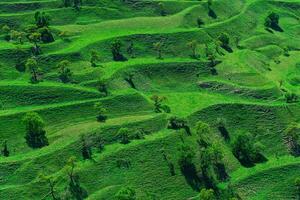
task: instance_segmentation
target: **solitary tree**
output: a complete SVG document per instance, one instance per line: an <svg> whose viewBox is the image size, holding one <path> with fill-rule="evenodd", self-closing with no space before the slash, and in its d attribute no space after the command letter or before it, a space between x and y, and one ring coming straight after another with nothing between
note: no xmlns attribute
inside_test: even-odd
<svg viewBox="0 0 300 200"><path fill-rule="evenodd" d="M80 185L79 176L75 174L75 157L71 157L68 161L67 165L66 166L69 179L69 184L67 188L67 198L65 199L71 199L82 200L88 196L88 194L86 190Z"/></svg>
<svg viewBox="0 0 300 200"><path fill-rule="evenodd" d="M57 67L59 70L58 74L59 78L63 83L67 83L71 81L72 77L72 73L70 69L67 67L71 64L68 60L64 60L60 62L59 62L57 66Z"/></svg>
<svg viewBox="0 0 300 200"><path fill-rule="evenodd" d="M201 200L216 200L216 197L215 197L213 189L203 189L200 191L199 198Z"/></svg>
<svg viewBox="0 0 300 200"><path fill-rule="evenodd" d="M83 135L81 137L81 149L82 155L85 160L87 159L91 159L92 157L92 151L90 142L89 142L87 137Z"/></svg>
<svg viewBox="0 0 300 200"><path fill-rule="evenodd" d="M284 141L288 148L291 154L295 156L299 156L300 154L299 136L300 130L299 125L296 123L291 123L287 128L284 133Z"/></svg>
<svg viewBox="0 0 300 200"><path fill-rule="evenodd" d="M191 55L192 58L197 59L197 54L196 50L197 52L198 42L195 40L192 41L188 43L187 42L187 46L191 49L192 54Z"/></svg>
<svg viewBox="0 0 300 200"><path fill-rule="evenodd" d="M25 66L27 70L29 70L31 74L31 83L38 83L39 79L38 81L38 68L39 70L37 62L34 58L29 58L26 62Z"/></svg>
<svg viewBox="0 0 300 200"><path fill-rule="evenodd" d="M239 160L241 164L247 167L250 167L254 165L254 163L266 161L266 158L261 154L262 146L260 143L255 143L255 141L253 137L248 133L238 133L234 139L232 143L232 151L235 157Z"/></svg>
<svg viewBox="0 0 300 200"><path fill-rule="evenodd" d="M204 24L204 21L199 17L197 19L197 24L200 29Z"/></svg>
<svg viewBox="0 0 300 200"><path fill-rule="evenodd" d="M230 39L228 34L226 33L221 33L219 37L218 38L219 42L220 40L220 46L226 50L226 51L231 52L232 52L232 50L229 45L230 43Z"/></svg>
<svg viewBox="0 0 300 200"><path fill-rule="evenodd" d="M137 199L135 190L130 187L122 187L117 193L115 197L116 197L117 200L135 200Z"/></svg>
<svg viewBox="0 0 300 200"><path fill-rule="evenodd" d="M126 144L130 143L129 133L129 129L127 128L120 128L117 134L121 144Z"/></svg>
<svg viewBox="0 0 300 200"><path fill-rule="evenodd" d="M180 152L178 163L182 170L185 170L191 168L193 165L193 160L195 156L195 152L194 151L191 147L186 144L181 144L181 146L179 148L179 154Z"/></svg>
<svg viewBox="0 0 300 200"><path fill-rule="evenodd" d="M163 59L162 55L163 43L162 41L158 42L157 42L153 44L153 46L157 53L157 59Z"/></svg>
<svg viewBox="0 0 300 200"><path fill-rule="evenodd" d="M26 142L30 148L41 148L48 145L48 140L46 136L46 131L44 130L45 124L43 120L39 114L34 112L29 112L31 113L28 113L24 116L23 121L25 125L26 129L26 134L25 136Z"/></svg>
<svg viewBox="0 0 300 200"><path fill-rule="evenodd" d="M82 5L82 0L73 0L73 5L75 9L75 10L79 11Z"/></svg>
<svg viewBox="0 0 300 200"><path fill-rule="evenodd" d="M49 187L49 191L48 196L50 193L52 200L60 200L60 198L57 194L55 187L57 182L55 181L53 177L49 176L46 175L42 173L42 174L39 175L39 181L43 183L47 183Z"/></svg>
<svg viewBox="0 0 300 200"><path fill-rule="evenodd" d="M280 18L278 14L274 12L272 12L266 17L265 22L265 24L264 24L266 28L272 28L273 30L280 31L284 31L280 28L279 24L279 20Z"/></svg>
<svg viewBox="0 0 300 200"><path fill-rule="evenodd" d="M3 147L2 152L1 152L4 157L8 157L10 153L8 149L7 140L5 140L3 144Z"/></svg>
<svg viewBox="0 0 300 200"><path fill-rule="evenodd" d="M121 51L122 44L120 40L115 40L111 45L111 49L113 57L113 60L116 61L125 61L127 60L124 56Z"/></svg>
<svg viewBox="0 0 300 200"><path fill-rule="evenodd" d="M37 11L34 16L36 24L37 27L40 28L44 27L48 27L50 23L50 16L45 13L46 12L41 12Z"/></svg>
<svg viewBox="0 0 300 200"><path fill-rule="evenodd" d="M170 111L170 108L166 105L161 104L167 99L167 98L163 96L153 95L151 98L152 101L154 101L154 108L155 106L154 111L157 113L162 113L160 112L165 111L167 113L171 112Z"/></svg>
<svg viewBox="0 0 300 200"><path fill-rule="evenodd" d="M98 122L105 122L107 118L106 113L107 111L103 104L100 102L96 103L94 105L95 109L96 108L98 115L97 113L97 117L96 117Z"/></svg>
<svg viewBox="0 0 300 200"><path fill-rule="evenodd" d="M34 47L32 49L33 54L36 55L40 55L41 53L41 52L40 48L38 44L41 40L41 34L38 32L35 32L31 33L28 37L30 42L34 44Z"/></svg>
<svg viewBox="0 0 300 200"><path fill-rule="evenodd" d="M91 52L91 56L90 61L92 67L97 67L97 61L99 60L99 56L97 52L97 51L92 50Z"/></svg>

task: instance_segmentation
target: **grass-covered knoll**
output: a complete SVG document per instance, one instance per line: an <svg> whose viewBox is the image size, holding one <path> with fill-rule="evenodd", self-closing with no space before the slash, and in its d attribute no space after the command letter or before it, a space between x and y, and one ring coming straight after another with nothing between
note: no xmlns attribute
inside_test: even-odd
<svg viewBox="0 0 300 200"><path fill-rule="evenodd" d="M296 199L300 197L299 161L300 149L300 107L299 103L300 87L300 0L139 0L1 0L0 6L0 199L9 200L71 199L106 200L160 200L209 199L228 200Z"/></svg>

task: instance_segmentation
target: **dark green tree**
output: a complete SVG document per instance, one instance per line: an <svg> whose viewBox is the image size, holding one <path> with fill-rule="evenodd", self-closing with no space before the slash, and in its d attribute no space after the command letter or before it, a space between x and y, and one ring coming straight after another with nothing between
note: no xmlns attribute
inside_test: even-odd
<svg viewBox="0 0 300 200"><path fill-rule="evenodd" d="M130 187L122 187L117 193L115 197L116 197L117 200L135 200L137 199L135 190Z"/></svg>
<svg viewBox="0 0 300 200"><path fill-rule="evenodd" d="M120 40L115 40L111 45L111 51L113 56L113 60L116 61L125 61L127 60L126 56L125 58L121 51L122 44Z"/></svg>
<svg viewBox="0 0 300 200"><path fill-rule="evenodd" d="M129 130L128 128L121 128L119 129L117 134L121 144L126 144L130 143Z"/></svg>
<svg viewBox="0 0 300 200"><path fill-rule="evenodd" d="M97 117L96 117L98 122L105 122L107 119L107 115L106 117L107 110L101 102L97 102L99 103L95 103L94 106L97 111L98 115L97 113Z"/></svg>
<svg viewBox="0 0 300 200"><path fill-rule="evenodd" d="M41 148L48 145L48 140L46 136L46 131L44 130L45 124L43 120L39 114L34 112L29 112L31 113L28 113L24 116L23 121L25 125L26 129L26 134L25 136L26 142L30 148Z"/></svg>
<svg viewBox="0 0 300 200"><path fill-rule="evenodd" d="M60 80L64 83L67 83L71 81L72 79L72 73L70 69L67 67L71 64L68 60L64 60L60 62L59 62L57 66L58 70L59 68L58 76Z"/></svg>
<svg viewBox="0 0 300 200"><path fill-rule="evenodd" d="M254 165L254 163L262 162L266 161L266 159L262 154L261 152L262 148L260 143L255 143L255 140L251 134L242 132L237 134L232 143L232 151L235 157L239 160L241 164L247 167L250 167Z"/></svg>
<svg viewBox="0 0 300 200"><path fill-rule="evenodd" d="M7 140L5 140L3 144L3 148L1 152L4 157L8 157L10 153L8 149Z"/></svg>
<svg viewBox="0 0 300 200"><path fill-rule="evenodd" d="M274 30L282 32L283 31L279 25L279 20L280 18L278 14L274 12L272 12L266 17L265 22L265 24L264 24L266 28L270 28Z"/></svg>

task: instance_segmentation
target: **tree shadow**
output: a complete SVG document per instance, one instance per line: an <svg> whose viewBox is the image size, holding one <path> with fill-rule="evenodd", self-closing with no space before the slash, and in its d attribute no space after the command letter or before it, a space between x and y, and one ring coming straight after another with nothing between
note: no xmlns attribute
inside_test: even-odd
<svg viewBox="0 0 300 200"><path fill-rule="evenodd" d="M229 141L230 140L230 136L228 130L227 131L226 127L222 126L219 126L218 129L222 136L225 140L225 141Z"/></svg>

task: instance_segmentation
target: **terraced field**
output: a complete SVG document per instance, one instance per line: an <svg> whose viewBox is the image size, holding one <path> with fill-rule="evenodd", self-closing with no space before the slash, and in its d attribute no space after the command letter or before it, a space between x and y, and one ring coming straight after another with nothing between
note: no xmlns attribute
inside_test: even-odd
<svg viewBox="0 0 300 200"><path fill-rule="evenodd" d="M297 98L300 94L300 0L158 0L82 0L77 9L72 4L65 6L62 0L0 0L0 136L2 155L0 159L0 199L7 200L75 199L102 200L146 200L150 199L169 200L202 199L284 200L300 198L300 185L294 182L300 175L299 145L300 141L300 105ZM205 134L220 151L224 178L213 178L204 173L209 165L203 165L203 148L199 131L199 121L211 128L205 130ZM234 141L242 131L250 134L264 158L263 162L256 162L246 165L234 153ZM43 119L48 143L41 148L31 148L26 141L26 124L23 117L33 112ZM267 27L265 21L272 12L279 16L278 27ZM49 22L38 28L37 12L44 13ZM40 32L45 29L53 36L54 41L45 41ZM287 140L287 131L293 125L293 135ZM172 126L171 121L175 116L179 127ZM187 171L183 169L182 160L190 165ZM97 122L98 115L105 115L106 120ZM221 35L229 39L228 45L222 40ZM212 191L214 198L203 194ZM291 152L291 141L297 145ZM33 35L39 35L36 42ZM36 72L37 80L32 82ZM9 150L9 155L5 155L5 150ZM213 162L210 156L209 163Z"/></svg>

